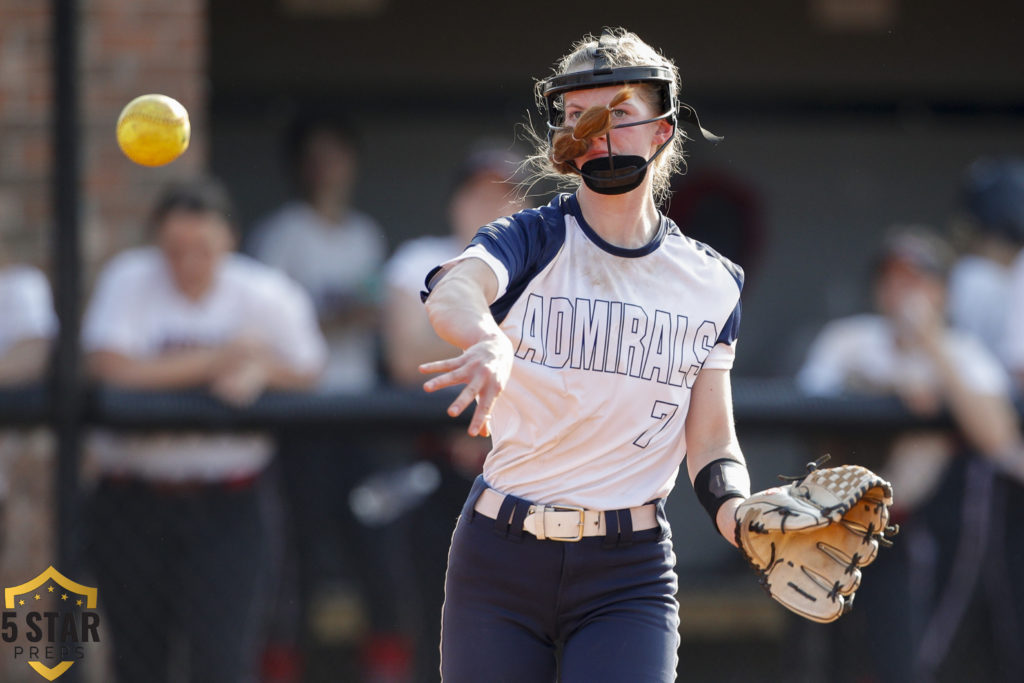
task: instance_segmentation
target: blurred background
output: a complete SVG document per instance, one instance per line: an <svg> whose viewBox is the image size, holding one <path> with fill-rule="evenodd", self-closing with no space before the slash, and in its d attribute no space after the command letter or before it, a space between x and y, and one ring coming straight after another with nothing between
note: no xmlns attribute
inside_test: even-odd
<svg viewBox="0 0 1024 683"><path fill-rule="evenodd" d="M719 145L688 142L688 168L665 210L687 233L714 246L746 269L741 337L735 370L737 419L756 489L770 485L778 472L795 473L830 440L917 424L901 403L802 401L790 384L822 324L872 308L871 279L880 244L892 224L924 224L956 244L964 213L963 172L978 157L1024 155L1024 66L1019 45L1024 5L1010 0L781 0L771 3L469 2L393 0L184 0L172 3L149 0L0 0L0 257L39 270L53 288L57 325L40 324L37 336L51 340L49 363L36 377L20 378L2 393L4 512L0 572L5 586L24 582L50 565L91 586L106 569L90 560L90 506L102 469L91 464L87 437L94 425L118 429L268 429L278 456L271 468L281 568L265 593L273 627L260 643L259 681L432 681L436 572L476 456L448 443L442 402L424 400L389 368L385 322L372 316L359 318L375 348L358 362L373 369L367 380L320 387L305 403L264 401L237 408L195 393L164 401L104 389L78 358L77 330L100 275L117 254L153 241L148 216L167 184L208 174L220 178L234 202L230 215L244 250L259 257L258 226L301 189L294 123L305 116L342 122L352 159L345 207L373 219L368 251L349 248L339 271L368 270L359 283L366 307L386 305L385 264L408 240L451 233L451 202L472 151L480 146L530 152L521 127L539 123L532 86L576 40L605 26L626 26L675 60L683 76L681 99L698 109L703 126L725 138ZM880 671L848 661L838 675L825 661L841 634L834 628L796 624L764 595L738 556L716 536L684 480L671 502L684 616L680 680L787 681L796 655L801 680L889 681ZM193 137L185 156L164 168L134 166L117 149L113 127L123 104L142 93L164 93L189 110ZM117 646L107 633L67 679L113 681ZM0 650L0 680L22 681L37 675ZM402 509L377 514L366 496L376 492ZM181 664L168 676L134 680L191 680ZM544 203L552 188L540 184L529 202ZM947 680L1002 680L964 677L950 664Z"/></svg>

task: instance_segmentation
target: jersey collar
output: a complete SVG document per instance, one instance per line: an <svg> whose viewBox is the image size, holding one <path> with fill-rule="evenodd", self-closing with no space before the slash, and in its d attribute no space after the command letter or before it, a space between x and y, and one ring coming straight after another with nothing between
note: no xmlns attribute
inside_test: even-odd
<svg viewBox="0 0 1024 683"><path fill-rule="evenodd" d="M647 244L637 248L624 248L609 243L599 236L584 219L577 198L574 194L565 194L564 200L581 229L590 241L604 251L613 255L626 258L638 258L654 252L663 242L668 231L667 226L667 221L664 215L660 213L660 218L658 230L653 238Z"/></svg>

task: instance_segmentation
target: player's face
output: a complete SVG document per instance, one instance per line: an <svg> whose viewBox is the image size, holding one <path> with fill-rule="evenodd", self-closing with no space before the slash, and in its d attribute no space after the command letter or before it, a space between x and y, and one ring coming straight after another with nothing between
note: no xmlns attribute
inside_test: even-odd
<svg viewBox="0 0 1024 683"><path fill-rule="evenodd" d="M176 287L188 300L199 300L210 290L215 281L219 267L224 257L233 247L233 237L229 225L218 214L181 211L174 211L167 215L158 231L158 243L164 255Z"/></svg>
<svg viewBox="0 0 1024 683"><path fill-rule="evenodd" d="M304 183L310 194L317 198L322 195L331 196L341 195L346 197L355 180L356 170L356 160L355 151L344 141L331 131L319 130L313 132L306 144L301 171Z"/></svg>
<svg viewBox="0 0 1024 683"><path fill-rule="evenodd" d="M897 321L914 314L913 307L925 306L932 311L941 311L944 304L944 286L939 279L911 265L898 260L894 260L882 265L876 279L875 292L876 305L882 314Z"/></svg>
<svg viewBox="0 0 1024 683"><path fill-rule="evenodd" d="M672 132L671 124L663 119L646 124L614 129L605 136L595 137L586 153L575 160L577 167L597 157L608 156L608 137L613 155L634 155L649 159L661 144L668 140ZM621 89L620 85L567 92L564 97L565 120L563 125L573 126L585 110L592 106L606 106ZM617 106L611 113L613 126L649 119L660 114L642 95L638 87L634 96Z"/></svg>

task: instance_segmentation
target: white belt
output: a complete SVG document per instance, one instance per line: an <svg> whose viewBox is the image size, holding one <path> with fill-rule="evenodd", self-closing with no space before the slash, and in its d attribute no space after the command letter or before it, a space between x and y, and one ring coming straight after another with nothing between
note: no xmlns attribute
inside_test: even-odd
<svg viewBox="0 0 1024 683"><path fill-rule="evenodd" d="M541 540L570 541L579 541L582 537L606 536L605 512L586 510L580 507L561 505L531 505L523 523L523 529ZM488 488L481 493L474 506L474 510L491 519L497 519L500 510L506 495ZM655 504L648 504L629 509L633 531L640 531L659 527Z"/></svg>

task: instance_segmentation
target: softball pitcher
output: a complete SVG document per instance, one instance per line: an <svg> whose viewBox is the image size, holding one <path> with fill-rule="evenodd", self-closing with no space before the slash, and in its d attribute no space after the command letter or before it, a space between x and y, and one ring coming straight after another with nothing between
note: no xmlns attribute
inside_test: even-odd
<svg viewBox="0 0 1024 683"><path fill-rule="evenodd" d="M493 447L462 511L450 548L442 629L442 679L448 683L491 681L672 681L676 674L678 641L677 577L664 504L686 453L690 478L724 537L734 538L734 507L749 494L749 479L733 426L729 375L740 321L741 269L705 246L687 238L656 207L683 155L677 122L688 121L707 138L692 109L677 102L679 75L673 63L632 33L619 29L581 40L537 89L549 130L537 154L551 173L582 181L575 193L558 195L544 208L526 210L483 227L461 255L437 267L427 277L426 307L437 334L465 351L458 357L424 364L420 371L437 374L424 385L427 391L465 384L447 412L454 417L476 402L468 433L493 436Z"/></svg>

